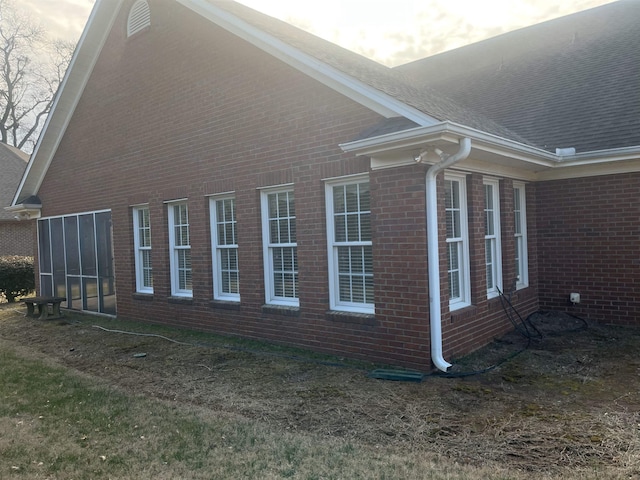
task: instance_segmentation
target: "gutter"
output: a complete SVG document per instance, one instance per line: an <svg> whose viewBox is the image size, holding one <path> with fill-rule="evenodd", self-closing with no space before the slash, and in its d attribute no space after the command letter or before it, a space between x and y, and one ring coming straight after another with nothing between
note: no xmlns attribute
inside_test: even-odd
<svg viewBox="0 0 640 480"><path fill-rule="evenodd" d="M443 358L442 337L442 328L439 254L437 200L437 188L436 177L443 170L467 158L471 150L471 140L468 136L459 140L459 150L454 154L449 156L443 153L436 152L441 160L430 167L426 174L426 194L427 234L429 293L430 315L431 357L434 364L439 370L446 372L452 365ZM418 156L418 162L422 161L427 152L425 151Z"/></svg>

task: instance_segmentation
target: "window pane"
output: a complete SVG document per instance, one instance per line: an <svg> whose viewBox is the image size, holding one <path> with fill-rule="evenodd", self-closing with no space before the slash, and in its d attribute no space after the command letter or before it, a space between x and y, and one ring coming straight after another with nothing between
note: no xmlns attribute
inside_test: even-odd
<svg viewBox="0 0 640 480"><path fill-rule="evenodd" d="M180 290L192 290L191 260L190 249L183 249L178 251L178 285Z"/></svg>
<svg viewBox="0 0 640 480"><path fill-rule="evenodd" d="M359 220L358 215L349 214L346 219L347 221L347 241L352 242L356 242L360 240L359 229Z"/></svg>
<svg viewBox="0 0 640 480"><path fill-rule="evenodd" d="M364 213L360 215L360 219L361 225L360 223L361 235L361 241L372 241L371 223L370 214L368 213Z"/></svg>
<svg viewBox="0 0 640 480"><path fill-rule="evenodd" d="M487 289L491 289L495 287L494 280L494 240L486 240L485 243L486 272L487 280Z"/></svg>
<svg viewBox="0 0 640 480"><path fill-rule="evenodd" d="M461 242L453 242L448 244L448 257L449 261L448 272L449 281L450 299L461 298L461 281L460 258L460 254Z"/></svg>
<svg viewBox="0 0 640 480"><path fill-rule="evenodd" d="M153 281L151 263L151 252L152 251L148 250L141 251L142 265L142 276L143 274L142 282L144 287L153 287Z"/></svg>
<svg viewBox="0 0 640 480"><path fill-rule="evenodd" d="M72 275L80 275L80 257L78 233L77 220L77 216L64 217L65 246L66 256L67 274Z"/></svg>
<svg viewBox="0 0 640 480"><path fill-rule="evenodd" d="M346 233L347 229L346 222L346 216L342 215L335 215L334 218L335 242L345 242L347 237Z"/></svg>
<svg viewBox="0 0 640 480"><path fill-rule="evenodd" d="M88 275L96 275L95 242L94 219L92 214L79 216L80 248L83 274Z"/></svg>
<svg viewBox="0 0 640 480"><path fill-rule="evenodd" d="M337 186L333 188L333 203L334 213L345 213L345 201L344 197L345 191L345 186Z"/></svg>
<svg viewBox="0 0 640 480"><path fill-rule="evenodd" d="M50 239L49 220L38 220L38 229L39 259L40 273L52 273L50 246L51 248Z"/></svg>
<svg viewBox="0 0 640 480"><path fill-rule="evenodd" d="M278 297L297 298L298 285L297 256L297 247L276 247L272 249L272 258L273 280L274 295Z"/></svg>

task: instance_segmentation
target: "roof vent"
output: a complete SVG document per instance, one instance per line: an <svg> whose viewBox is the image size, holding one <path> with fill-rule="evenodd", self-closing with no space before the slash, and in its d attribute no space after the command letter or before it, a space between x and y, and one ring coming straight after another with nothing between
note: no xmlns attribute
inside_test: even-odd
<svg viewBox="0 0 640 480"><path fill-rule="evenodd" d="M561 156L568 156L575 155L576 153L576 148L574 147L570 147L568 148L556 148L556 155Z"/></svg>
<svg viewBox="0 0 640 480"><path fill-rule="evenodd" d="M150 8L146 0L137 0L132 6L128 16L127 31L127 36L129 37L141 31L150 26Z"/></svg>

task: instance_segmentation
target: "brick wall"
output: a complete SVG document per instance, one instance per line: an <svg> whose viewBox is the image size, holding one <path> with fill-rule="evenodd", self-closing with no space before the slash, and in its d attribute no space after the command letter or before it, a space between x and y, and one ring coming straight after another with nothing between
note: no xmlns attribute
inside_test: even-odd
<svg viewBox="0 0 640 480"><path fill-rule="evenodd" d="M34 250L33 231L35 228L35 222L31 221L0 221L0 256L11 255L30 256L34 256Z"/></svg>
<svg viewBox="0 0 640 480"><path fill-rule="evenodd" d="M450 312L447 299L448 291L446 244L446 228L443 196L439 196L439 219L441 286L443 295L442 308L442 326L444 341L443 349L445 358L453 358L471 352L513 328L507 316L500 298L487 299L484 231L485 227L484 210L484 193L483 176L475 173L466 175L469 241L471 296L471 306ZM502 263L503 287L504 293L523 318L538 309L537 292L537 271L534 266L537 253L535 246L535 222L534 209L535 190L532 185L527 185L527 228L529 240L528 258L529 262L529 287L515 291L515 253L513 199L513 181L509 179L502 179L499 184ZM444 175L440 174L438 188L444 189Z"/></svg>
<svg viewBox="0 0 640 480"><path fill-rule="evenodd" d="M640 174L634 173L544 182L538 185L538 235L541 307L565 310L592 320L617 324L637 325L640 312L640 301L638 297L638 288L640 281L638 249L640 244L640 200L637 195L640 190ZM568 301L570 292L581 293L581 303L574 306Z"/></svg>
<svg viewBox="0 0 640 480"><path fill-rule="evenodd" d="M369 172L369 160L343 153L337 144L351 140L360 132L380 120L379 116L316 82L194 14L172 1L151 0L152 26L148 31L126 40L124 27L130 2L125 3L40 190L44 217L111 208L117 284L118 313L121 317L270 340L377 361L426 369L430 368L429 321L425 205L425 165L415 165ZM368 172L371 186L376 315L361 315L329 312L324 180ZM265 306L260 211L260 188L293 183L296 201L298 255L300 275L300 307L296 309ZM468 183L472 234L474 306L450 315L447 302L446 251L442 249L445 354L450 357L471 351L509 327L498 304L485 300L482 177L470 174ZM236 194L241 303L212 302L212 281L209 196L232 191ZM167 201L188 199L194 286L192 299L170 299ZM150 207L154 295L136 295L131 206L145 203ZM514 294L513 301L527 312L535 307L535 286ZM503 222L513 224L511 181L503 181ZM514 277L513 247L503 247L512 260L505 260L505 276ZM445 227L440 225L443 249Z"/></svg>

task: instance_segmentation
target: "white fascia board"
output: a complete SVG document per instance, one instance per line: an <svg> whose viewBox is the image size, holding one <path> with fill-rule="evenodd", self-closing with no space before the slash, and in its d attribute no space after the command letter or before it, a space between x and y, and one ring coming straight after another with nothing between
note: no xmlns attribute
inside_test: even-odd
<svg viewBox="0 0 640 480"><path fill-rule="evenodd" d="M451 122L446 121L435 125L423 127L418 127L375 137L342 144L340 146L344 152L353 152L359 155L373 156L399 149L418 148L437 140L445 140L456 144L459 138L468 137L472 139L474 149L497 154L540 166L544 168L552 167L559 159L556 155L541 149L510 140L475 129Z"/></svg>
<svg viewBox="0 0 640 480"><path fill-rule="evenodd" d="M640 146L586 152L563 156L451 122L443 122L432 126L414 128L339 145L343 151L371 157L371 166L373 170L410 165L414 163L413 156L426 146L437 144L441 149L443 144L457 145L460 138L471 137L473 152L459 167L465 170L486 174L502 175L525 181L539 181L640 172ZM476 158L483 153L495 155L496 161L482 160ZM498 161L500 158L518 161L522 167Z"/></svg>
<svg viewBox="0 0 640 480"><path fill-rule="evenodd" d="M430 125L437 124L438 120L351 76L307 54L242 20L228 12L213 5L204 0L176 0L182 5L237 36L243 39L305 74L386 118L402 116L420 125Z"/></svg>
<svg viewBox="0 0 640 480"><path fill-rule="evenodd" d="M122 0L97 0L73 55L64 77L59 87L50 112L47 118L13 200L12 204L16 205L20 197L37 194L46 173L78 103L119 10Z"/></svg>

